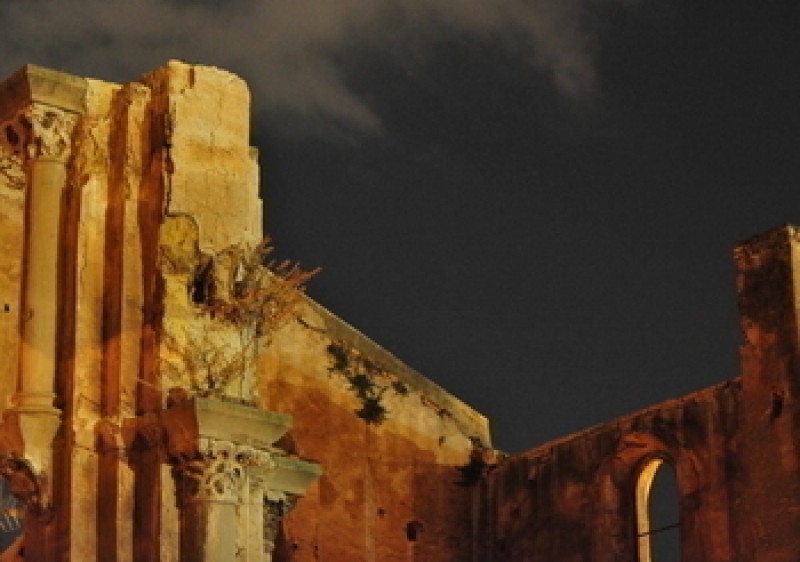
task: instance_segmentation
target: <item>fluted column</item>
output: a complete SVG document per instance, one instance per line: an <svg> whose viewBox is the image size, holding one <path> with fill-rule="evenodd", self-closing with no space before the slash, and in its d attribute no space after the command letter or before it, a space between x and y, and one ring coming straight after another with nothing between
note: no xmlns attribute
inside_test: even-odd
<svg viewBox="0 0 800 562"><path fill-rule="evenodd" d="M291 418L286 415L236 403L198 398L186 398L175 392L167 407L159 416L166 453L173 465L180 522L180 562L270 562L280 519L294 504L296 498L305 494L308 486L320 476L322 469L317 463L289 457L273 445L291 427Z"/></svg>

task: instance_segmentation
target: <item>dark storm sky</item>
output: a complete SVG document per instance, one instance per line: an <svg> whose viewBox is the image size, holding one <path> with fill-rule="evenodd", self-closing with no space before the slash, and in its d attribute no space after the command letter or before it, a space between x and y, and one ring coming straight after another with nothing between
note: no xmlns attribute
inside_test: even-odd
<svg viewBox="0 0 800 562"><path fill-rule="evenodd" d="M195 2L78 0L53 2L11 0L0 5L0 70L6 76L26 61L109 80L127 81L171 58L223 66L244 76L254 87L254 144L260 146L268 225L282 255L325 270L310 286L310 295L426 375L492 418L496 446L514 452L736 375L739 338L730 250L735 243L781 223L800 222L800 11L795 2L639 0L339 0Z"/></svg>

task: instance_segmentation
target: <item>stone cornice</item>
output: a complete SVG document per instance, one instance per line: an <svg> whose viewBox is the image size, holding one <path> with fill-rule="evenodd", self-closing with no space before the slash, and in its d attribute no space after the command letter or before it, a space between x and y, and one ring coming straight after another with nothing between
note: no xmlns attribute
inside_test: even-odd
<svg viewBox="0 0 800 562"><path fill-rule="evenodd" d="M5 120L14 116L21 108L34 104L44 104L74 113L85 113L85 98L87 87L86 79L34 65L26 65L0 84L0 120Z"/></svg>
<svg viewBox="0 0 800 562"><path fill-rule="evenodd" d="M175 458L190 456L196 451L200 439L227 440L255 448L268 449L289 430L292 424L291 416L246 405L223 401L196 397L189 400L178 401L162 412L160 418L166 433L168 455Z"/></svg>

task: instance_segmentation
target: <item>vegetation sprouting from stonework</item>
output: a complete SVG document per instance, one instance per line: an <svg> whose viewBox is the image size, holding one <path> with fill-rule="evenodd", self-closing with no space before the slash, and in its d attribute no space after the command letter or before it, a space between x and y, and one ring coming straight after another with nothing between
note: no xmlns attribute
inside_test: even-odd
<svg viewBox="0 0 800 562"><path fill-rule="evenodd" d="M319 268L309 271L303 270L299 263L287 260L279 261L270 258L275 250L268 237L254 248L248 251L238 249L229 251L227 256L218 256L216 261L227 261L231 266L226 279L222 279L211 265L201 263L193 287L193 300L202 306L211 317L231 324L253 326L256 336L265 336L284 325L287 321L296 316L297 309L303 301L306 283L319 272Z"/></svg>
<svg viewBox="0 0 800 562"><path fill-rule="evenodd" d="M478 482L487 471L487 466L480 458L473 455L467 464L456 468L461 473L462 479L455 483L462 486L470 486Z"/></svg>
<svg viewBox="0 0 800 562"><path fill-rule="evenodd" d="M169 384L181 386L198 395L222 398L234 396L250 400L254 384L252 375L258 348L268 343L273 333L298 314L298 309L304 300L305 283L319 271L305 271L295 262L270 260L275 249L268 238L254 248L233 247L212 255L194 252L189 259L168 247L162 248L162 258L172 271L189 273L188 292L196 314L192 323L166 328L162 336L164 353L160 370Z"/></svg>
<svg viewBox="0 0 800 562"><path fill-rule="evenodd" d="M483 446L478 438L472 437L473 447L468 464L456 468L462 474L462 480L455 483L464 486L470 486L476 483L486 474L494 469L507 455L494 449Z"/></svg>
<svg viewBox="0 0 800 562"><path fill-rule="evenodd" d="M183 379L183 383L195 394L206 397L222 397L229 386L243 379L255 340L245 332L240 332L238 345L230 345L226 340L206 331L193 334L186 333L180 342L170 334L164 336L163 343L168 354L163 360L162 365L165 374L173 380Z"/></svg>
<svg viewBox="0 0 800 562"><path fill-rule="evenodd" d="M349 388L361 402L361 408L355 410L356 415L370 424L380 424L385 420L389 412L382 401L385 393L390 390L402 396L408 395L408 387L394 375L342 341L334 341L328 346L327 350L332 359L332 363L329 368L329 372L343 376L350 384Z"/></svg>
<svg viewBox="0 0 800 562"><path fill-rule="evenodd" d="M408 386L395 374L387 370L371 359L341 340L335 340L326 348L332 360L329 372L343 376L350 384L350 389L362 403L362 407L355 411L356 415L369 423L380 424L385 420L389 412L384 405L382 400L385 393L390 390L397 396L407 396L409 392ZM447 409L426 395L420 395L419 399L421 404L431 410L442 419L452 417L452 413Z"/></svg>

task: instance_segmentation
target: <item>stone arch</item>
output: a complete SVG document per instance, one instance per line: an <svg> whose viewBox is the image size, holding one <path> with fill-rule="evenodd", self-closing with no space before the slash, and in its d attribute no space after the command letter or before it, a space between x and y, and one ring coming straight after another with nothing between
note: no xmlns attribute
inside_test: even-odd
<svg viewBox="0 0 800 562"><path fill-rule="evenodd" d="M652 514L653 490L654 484L665 471L669 471L677 486L677 480L675 471L670 460L661 455L654 455L645 458L640 464L635 484L636 536L637 542L638 562L653 562L655 553L653 541L654 533L663 531L669 533L674 531L662 527L666 521L655 523L651 518ZM670 524L679 524L680 520L679 499L676 489L671 490L674 495L669 501L674 502L673 508L678 509L677 520L667 522ZM665 535L661 535L662 540Z"/></svg>
<svg viewBox="0 0 800 562"><path fill-rule="evenodd" d="M674 468L679 497L679 506L682 522L681 527L682 541L686 540L686 535L696 528L692 523L692 503L697 501L700 486L699 471L700 463L694 452L676 445L670 445L652 434L644 432L620 433L617 439L615 448L600 463L593 486L594 511L593 520L594 533L593 560L605 562L636 561L638 549L638 533L636 496L642 473L650 465L652 469L665 462Z"/></svg>

